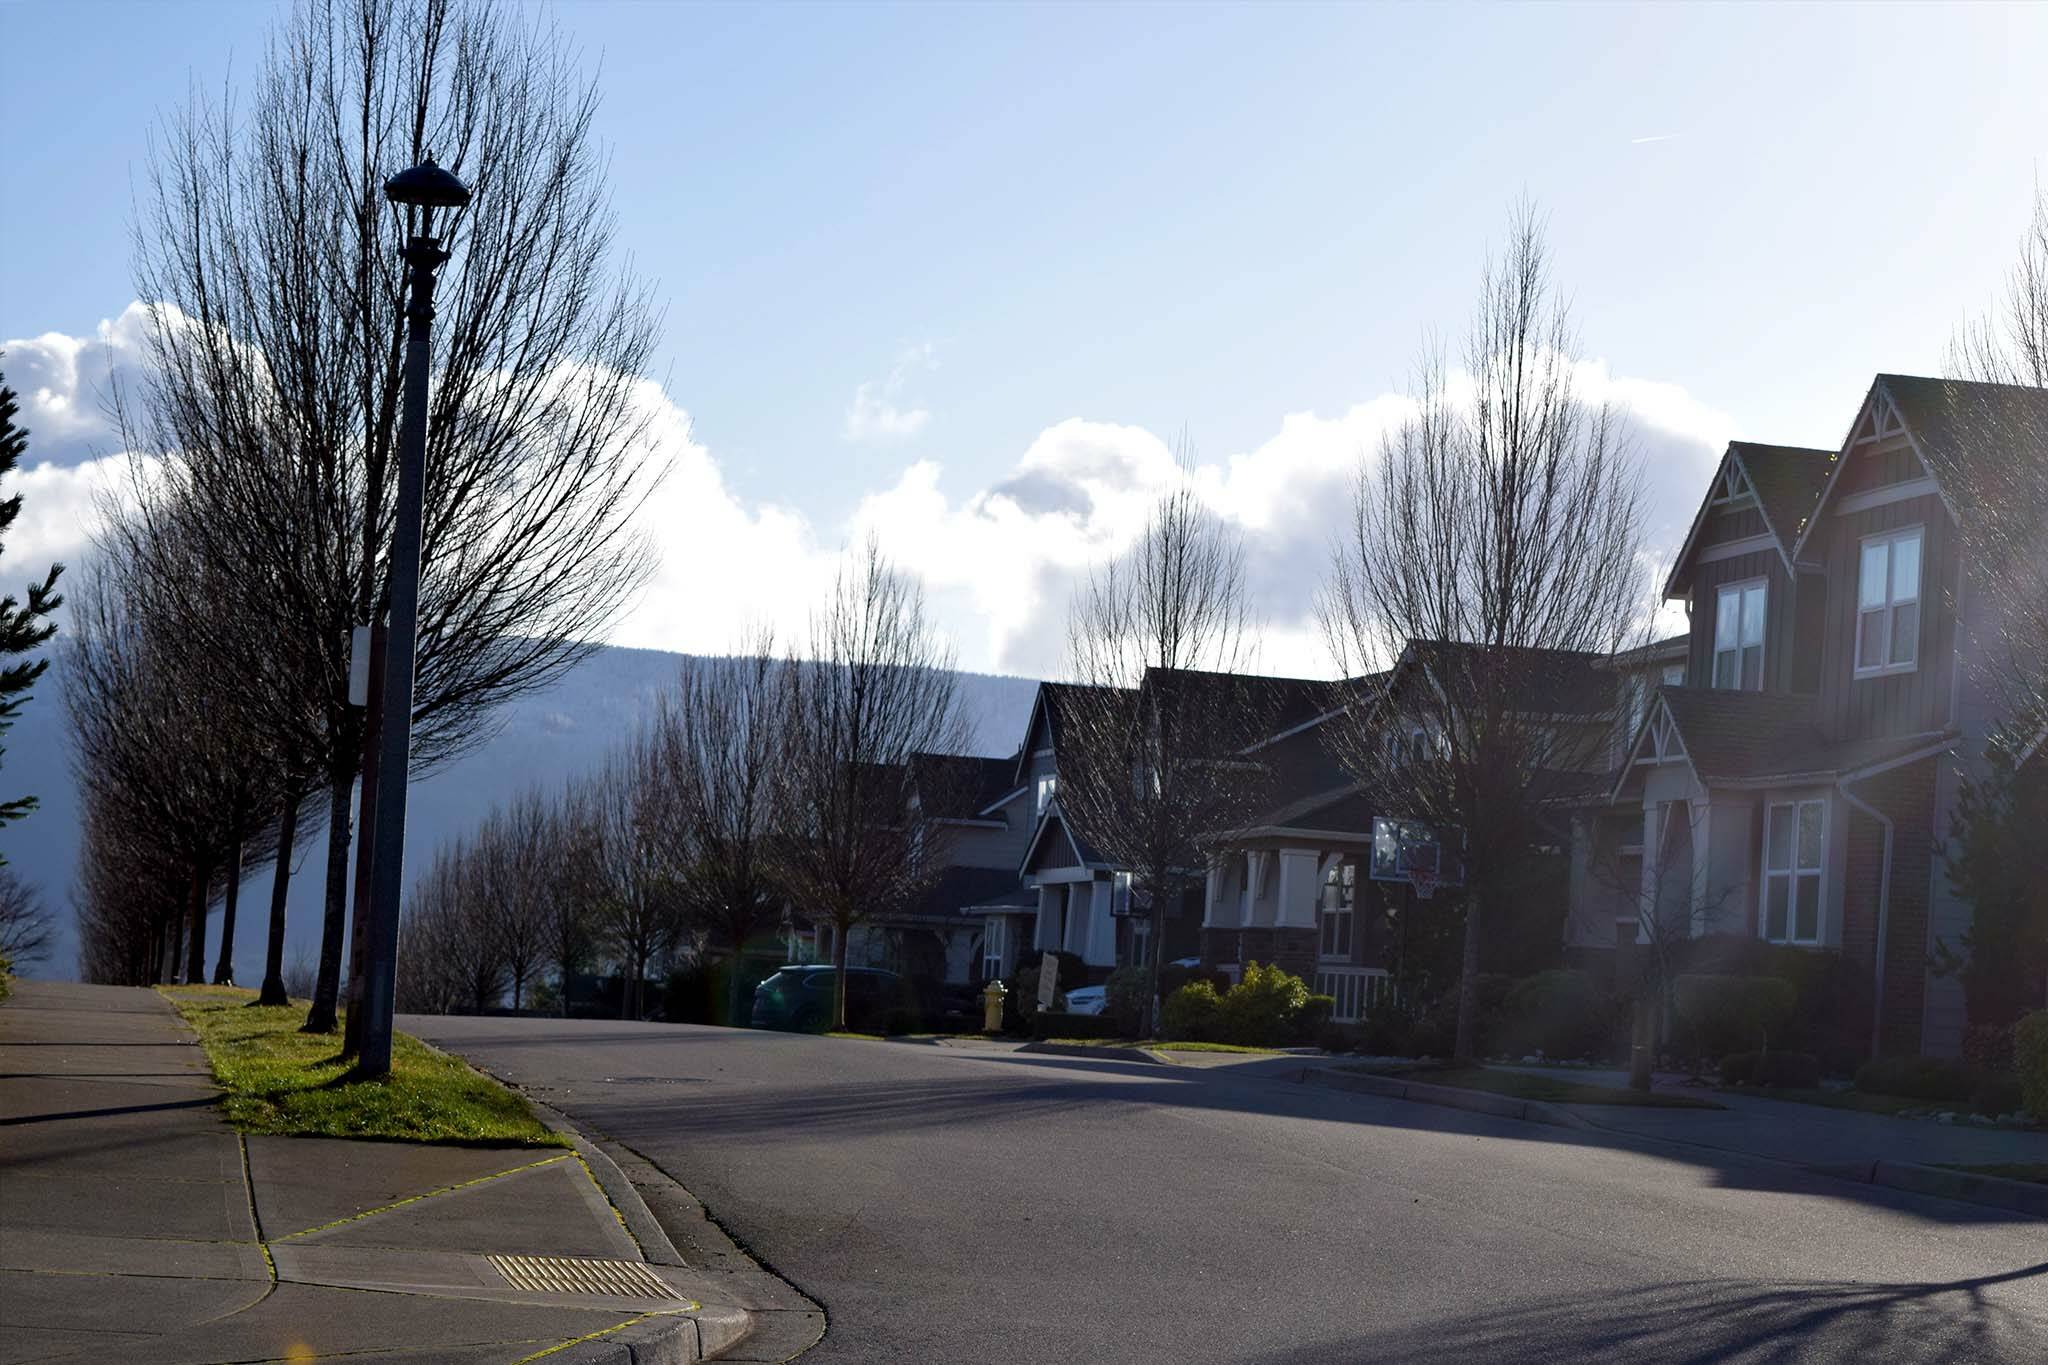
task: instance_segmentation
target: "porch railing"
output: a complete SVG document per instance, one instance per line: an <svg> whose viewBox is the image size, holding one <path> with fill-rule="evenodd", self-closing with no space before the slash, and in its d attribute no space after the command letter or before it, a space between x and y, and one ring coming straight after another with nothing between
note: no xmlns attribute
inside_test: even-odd
<svg viewBox="0 0 2048 1365"><path fill-rule="evenodd" d="M1315 976L1315 992L1333 997L1335 1004L1332 1016L1333 1023L1358 1023L1367 1011L1384 998L1392 998L1393 982L1386 969L1333 965L1318 965Z"/></svg>

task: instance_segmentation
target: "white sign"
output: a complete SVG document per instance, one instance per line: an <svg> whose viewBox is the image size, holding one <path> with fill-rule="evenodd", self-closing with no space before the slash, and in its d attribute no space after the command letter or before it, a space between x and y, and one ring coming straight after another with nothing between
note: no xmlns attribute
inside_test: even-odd
<svg viewBox="0 0 2048 1365"><path fill-rule="evenodd" d="M1040 1010L1052 1010L1058 992L1059 959L1049 951L1041 959L1039 970L1038 993L1038 1003Z"/></svg>
<svg viewBox="0 0 2048 1365"><path fill-rule="evenodd" d="M348 692L348 704L353 707L366 707L368 702L369 680L370 626L357 624L352 630Z"/></svg>

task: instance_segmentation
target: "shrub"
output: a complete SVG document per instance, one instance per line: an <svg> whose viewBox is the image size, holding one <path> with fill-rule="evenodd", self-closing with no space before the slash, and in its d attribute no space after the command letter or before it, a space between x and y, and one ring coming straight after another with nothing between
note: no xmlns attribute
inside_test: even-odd
<svg viewBox="0 0 2048 1365"><path fill-rule="evenodd" d="M892 1007L884 1014L880 1031L886 1035L897 1036L917 1032L923 1023L922 1014L916 1009L900 1005Z"/></svg>
<svg viewBox="0 0 2048 1365"><path fill-rule="evenodd" d="M6 954L0 954L0 1002L4 1002L11 995L12 980L11 961Z"/></svg>
<svg viewBox="0 0 2048 1365"><path fill-rule="evenodd" d="M1795 997L1791 983L1777 976L1681 975L1674 983L1674 1005L1687 1040L1701 1057L1714 1058L1738 1051L1766 1050L1778 1039L1792 1015Z"/></svg>
<svg viewBox="0 0 2048 1365"><path fill-rule="evenodd" d="M1314 1044L1325 1052L1341 1054L1357 1050L1360 1040L1356 1026L1325 1022L1315 1031Z"/></svg>
<svg viewBox="0 0 2048 1365"><path fill-rule="evenodd" d="M1248 1046L1278 1046L1293 1038L1293 1021L1308 999L1309 991L1303 980L1276 966L1263 966L1255 961L1247 963L1241 980L1221 998L1221 1020L1225 1042Z"/></svg>
<svg viewBox="0 0 2048 1365"><path fill-rule="evenodd" d="M1972 1024L1965 1027L1962 1040L1962 1055L1965 1062L1984 1070L1996 1072L2011 1072L2015 1070L2015 1023L2002 1024Z"/></svg>
<svg viewBox="0 0 2048 1365"><path fill-rule="evenodd" d="M1183 985L1168 996L1163 1006L1162 1031L1166 1039L1174 1041L1222 1042L1222 998L1207 980L1199 980Z"/></svg>
<svg viewBox="0 0 2048 1365"><path fill-rule="evenodd" d="M1808 1053L1748 1051L1728 1054L1721 1060L1720 1073L1723 1084L1769 1086L1808 1089L1818 1087L1821 1077L1821 1065L1817 1058Z"/></svg>
<svg viewBox="0 0 2048 1365"><path fill-rule="evenodd" d="M1587 1058L1605 1050L1609 1043L1616 1008L1613 999L1599 990L1585 972L1570 970L1549 970L1518 980L1506 991L1492 1048L1517 1056L1537 1050L1549 1058Z"/></svg>
<svg viewBox="0 0 2048 1365"><path fill-rule="evenodd" d="M1495 973L1481 973L1475 979L1475 1053L1481 1057L1497 1053L1508 996L1515 984L1515 978ZM1413 1045L1420 1054L1449 1057L1455 1050L1457 1016L1461 984L1454 978L1445 992L1418 1020Z"/></svg>
<svg viewBox="0 0 2048 1365"><path fill-rule="evenodd" d="M1369 1055L1384 1056L1409 1056L1418 1054L1416 1022L1409 1010L1390 995L1385 995L1366 1010L1362 1020L1356 1050Z"/></svg>
<svg viewBox="0 0 2048 1365"><path fill-rule="evenodd" d="M1042 1010L1035 1013L1030 1020L1031 1035L1038 1040L1061 1038L1088 1039L1108 1039L1122 1036L1116 1022L1106 1015L1084 1015Z"/></svg>
<svg viewBox="0 0 2048 1365"><path fill-rule="evenodd" d="M1128 966L1112 971L1105 984L1105 1017L1111 1019L1122 1033L1136 1038L1145 1030L1153 997L1151 972L1144 967Z"/></svg>
<svg viewBox="0 0 2048 1365"><path fill-rule="evenodd" d="M2023 1104L2026 1110L2038 1119L2048 1122L2048 1010L2032 1012L2023 1017L2014 1028L2015 1065Z"/></svg>
<svg viewBox="0 0 2048 1365"><path fill-rule="evenodd" d="M1794 1000L1791 1015L1770 1039L1769 1048L1810 1052L1821 1058L1825 1073L1850 1075L1866 1057L1868 1022L1871 1016L1871 983L1867 969L1844 958L1839 952L1766 944L1749 935L1713 934L1685 942L1674 949L1674 974L1778 977L1792 985ZM1759 1045L1754 1037L1737 1040L1724 1050L1751 1050ZM1681 1037L1677 1041L1691 1046L1698 1040Z"/></svg>
<svg viewBox="0 0 2048 1365"><path fill-rule="evenodd" d="M1162 996L1169 996L1182 986L1197 980L1207 981L1221 994L1231 984L1225 974L1200 966L1179 966L1168 964L1160 969L1160 983Z"/></svg>
<svg viewBox="0 0 2048 1365"><path fill-rule="evenodd" d="M1993 1117L2016 1112L2025 1107L2019 1078L2009 1072L1987 1072L1981 1074L1970 1098L1971 1107L1977 1112Z"/></svg>
<svg viewBox="0 0 2048 1365"><path fill-rule="evenodd" d="M1329 1025L1336 1004L1335 997L1328 995L1310 994L1294 1015L1293 1030L1295 1040L1306 1043L1315 1041Z"/></svg>
<svg viewBox="0 0 2048 1365"><path fill-rule="evenodd" d="M1969 1100L1978 1085L1971 1069L1957 1059L1916 1056L1899 1056L1873 1059L1856 1071L1855 1088L1861 1092L1932 1101L1960 1103Z"/></svg>

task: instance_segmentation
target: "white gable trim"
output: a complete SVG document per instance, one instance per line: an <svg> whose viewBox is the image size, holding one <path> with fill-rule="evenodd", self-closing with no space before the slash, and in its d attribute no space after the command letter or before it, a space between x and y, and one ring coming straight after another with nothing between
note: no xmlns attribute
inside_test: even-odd
<svg viewBox="0 0 2048 1365"><path fill-rule="evenodd" d="M1622 788L1639 767L1653 767L1682 762L1690 769L1692 764L1675 720L1660 692L1654 698L1654 703L1646 712L1610 790L1608 801L1610 805L1620 801ZM1693 768L1695 781L1699 781L1698 772Z"/></svg>
<svg viewBox="0 0 2048 1365"><path fill-rule="evenodd" d="M1927 481L1932 483L1952 521L1961 524L1955 505L1934 477L1933 469L1917 436L1904 422L1895 402L1880 380L1875 378L1843 444L1821 494L1808 518L1806 527L1793 547L1792 559L1803 561L1807 544L1831 508L1837 484L1850 463L1850 457L1858 448L1903 434L1912 449Z"/></svg>
<svg viewBox="0 0 2048 1365"><path fill-rule="evenodd" d="M1678 595L1674 587L1680 573L1694 558L1694 553L1710 512L1725 508L1755 507L1766 528L1767 535L1730 543L1743 549L1725 549L1717 545L1699 553L1699 562L1708 562L1734 554L1751 553L1764 548L1775 549L1785 564L1788 574L1793 573L1793 555L1787 551L1785 541L1771 525L1769 514L1754 491L1754 482L1737 450L1737 443L1729 442L1706 496L1702 499L1686 539L1664 583L1662 598L1670 600ZM1743 492L1736 496L1723 496L1723 489L1731 472L1739 474Z"/></svg>

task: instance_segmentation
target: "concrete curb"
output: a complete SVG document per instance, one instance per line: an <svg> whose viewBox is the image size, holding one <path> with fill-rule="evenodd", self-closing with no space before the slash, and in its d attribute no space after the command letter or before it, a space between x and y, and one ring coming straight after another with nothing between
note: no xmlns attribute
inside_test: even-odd
<svg viewBox="0 0 2048 1365"><path fill-rule="evenodd" d="M1398 1077L1316 1068L1304 1068L1299 1081L1305 1084L1387 1098L1401 1099L1578 1130L1592 1130L1596 1125L1558 1105L1491 1093L1410 1081Z"/></svg>
<svg viewBox="0 0 2048 1365"><path fill-rule="evenodd" d="M1166 1057L1150 1050L1136 1047L1103 1046L1099 1047L1043 1042L1030 1042L1013 1050L1022 1054L1061 1056L1086 1059L1117 1060L1162 1065L1173 1065Z"/></svg>
<svg viewBox="0 0 2048 1365"><path fill-rule="evenodd" d="M2013 1211L2048 1220L2048 1186L1934 1166L1877 1160L1851 1163L1818 1163L1806 1167L1811 1171L1836 1178Z"/></svg>
<svg viewBox="0 0 2048 1365"><path fill-rule="evenodd" d="M650 1264L681 1267L686 1263L628 1178L608 1154L592 1142L561 1113L528 1096L528 1103L546 1126L568 1138L574 1149L582 1159Z"/></svg>

